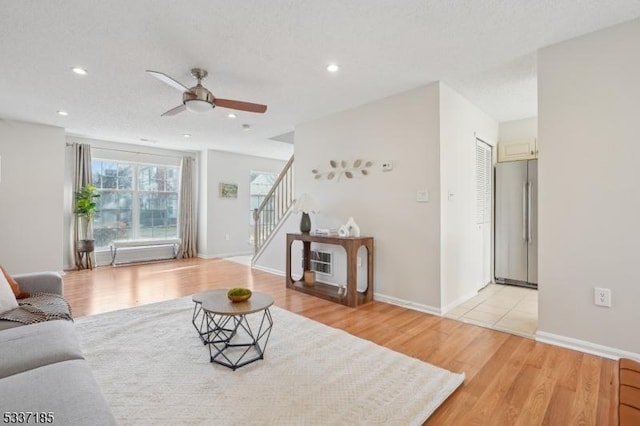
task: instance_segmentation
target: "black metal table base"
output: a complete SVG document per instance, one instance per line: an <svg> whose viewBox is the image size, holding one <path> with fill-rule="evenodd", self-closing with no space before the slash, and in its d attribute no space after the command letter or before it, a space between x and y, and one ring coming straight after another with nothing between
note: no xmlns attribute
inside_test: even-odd
<svg viewBox="0 0 640 426"><path fill-rule="evenodd" d="M207 345L211 338L211 333L207 326L207 317L203 308L201 302L195 302L192 320L192 323L204 345ZM234 329L224 329L223 331L231 333ZM221 315L209 313L209 315L215 316L219 316Z"/></svg>
<svg viewBox="0 0 640 426"><path fill-rule="evenodd" d="M192 320L192 323L198 333L200 338L202 342L206 345L206 340L204 336L206 336L207 332L204 313L201 302L194 302L194 308Z"/></svg>
<svg viewBox="0 0 640 426"><path fill-rule="evenodd" d="M247 315L221 315L202 310L203 318L199 329L196 325L196 317L194 308L194 325L199 332L200 337L209 347L210 361L227 367L233 370L264 358L264 352L268 343L273 323L269 308L264 310L257 332L253 330L251 325L247 319ZM204 324L206 332L201 331Z"/></svg>

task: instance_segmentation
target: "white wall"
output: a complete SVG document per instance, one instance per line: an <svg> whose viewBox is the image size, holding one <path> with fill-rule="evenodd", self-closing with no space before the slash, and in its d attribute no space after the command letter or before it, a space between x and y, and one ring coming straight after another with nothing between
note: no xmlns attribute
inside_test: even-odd
<svg viewBox="0 0 640 426"><path fill-rule="evenodd" d="M507 142L517 140L530 139L538 137L538 117L531 117L523 119L505 122L501 122L499 125L499 142Z"/></svg>
<svg viewBox="0 0 640 426"><path fill-rule="evenodd" d="M200 233L205 243L199 250L199 255L206 258L248 254L253 253L253 246L249 243L250 231L250 171L257 171L279 173L286 163L285 161L249 156L218 151L209 150L201 155L206 158L206 185L206 216L204 220L204 233ZM234 183L238 185L238 198L234 199L219 198L219 183Z"/></svg>
<svg viewBox="0 0 640 426"><path fill-rule="evenodd" d="M0 206L0 261L10 273L18 273L44 271L61 271L63 267L63 191L65 146L64 129L34 124L0 120L0 153L1 161Z"/></svg>
<svg viewBox="0 0 640 426"><path fill-rule="evenodd" d="M449 304L473 296L478 289L482 263L481 231L476 226L476 188L475 165L476 134L493 146L498 136L498 124L445 84L436 83L300 125L296 128L295 167L296 194L311 193L320 201L322 212L312 217L313 227L336 228L350 216L354 217L364 235L372 235L375 240L375 298L438 313ZM351 162L356 159L372 160L374 164L370 175L353 180L343 179L339 182L315 179L311 170L329 170L329 160L344 160ZM256 263L260 269L284 271L285 232L298 232L299 216L293 213ZM428 190L429 203L416 203L417 190ZM337 269L333 277L322 279L328 282L344 282L344 272ZM380 165L384 162L392 162L394 171L383 172ZM454 200L448 201L446 193L449 189L456 194ZM336 260L338 266L343 256L340 250L333 248L338 256ZM299 269L297 257L293 262L293 270Z"/></svg>
<svg viewBox="0 0 640 426"><path fill-rule="evenodd" d="M485 232L488 240L491 240L491 229L486 229L476 223L476 136L489 145L495 146L498 136L498 123L444 83L440 83L440 126L441 214L441 263L442 307L450 307L476 294L477 290L487 284L483 279L483 241ZM490 267L490 258L486 260Z"/></svg>
<svg viewBox="0 0 640 426"><path fill-rule="evenodd" d="M538 57L540 175L539 318L539 332L566 337L640 354L640 317L638 313L640 297L640 280L638 271L640 200L640 134L638 125L640 92L640 48L640 19L552 46L540 51ZM612 308L594 306L594 287L610 288L612 292Z"/></svg>
<svg viewBox="0 0 640 426"><path fill-rule="evenodd" d="M295 152L295 172L296 194L311 193L318 199L322 212L312 217L313 227L335 228L352 216L359 225L362 235L373 236L375 249L375 292L377 298L386 297L408 302L426 309L438 309L440 302L440 193L438 84L433 84L300 125L296 129ZM350 180L344 178L340 181L322 179L314 180L313 169L328 170L330 160L345 160L351 162L356 159L370 160L374 162L370 175ZM431 199L430 203L416 203L416 191L420 189L428 189ZM381 172L381 164L388 161L393 163L393 171ZM299 217L293 214L288 227L296 229ZM284 244L275 248L281 250L284 258Z"/></svg>

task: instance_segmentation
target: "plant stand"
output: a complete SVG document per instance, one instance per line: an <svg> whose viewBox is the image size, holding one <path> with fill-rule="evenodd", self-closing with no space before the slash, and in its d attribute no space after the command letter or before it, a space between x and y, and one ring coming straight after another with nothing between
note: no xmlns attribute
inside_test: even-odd
<svg viewBox="0 0 640 426"><path fill-rule="evenodd" d="M94 269L94 263L92 258L92 254L94 251L94 240L79 240L76 245L77 257L76 265L78 269Z"/></svg>

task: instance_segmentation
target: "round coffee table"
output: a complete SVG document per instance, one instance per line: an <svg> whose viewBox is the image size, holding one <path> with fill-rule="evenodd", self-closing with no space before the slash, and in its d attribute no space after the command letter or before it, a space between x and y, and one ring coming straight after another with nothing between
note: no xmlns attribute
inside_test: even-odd
<svg viewBox="0 0 640 426"><path fill-rule="evenodd" d="M226 297L227 290L209 290L192 295L192 300L194 303L194 308L192 320L192 323L199 335L204 345L207 345L207 335L206 318L202 309L202 302L211 298L215 298L220 295L224 295Z"/></svg>
<svg viewBox="0 0 640 426"><path fill-rule="evenodd" d="M206 327L206 338L200 333L201 338L205 338L205 343L209 345L210 361L230 368L234 371L238 368L264 358L264 354L273 325L273 321L269 309L274 304L272 296L262 293L254 292L249 300L236 303L230 301L226 295L227 289L221 292L211 293L204 297L199 297Z"/></svg>

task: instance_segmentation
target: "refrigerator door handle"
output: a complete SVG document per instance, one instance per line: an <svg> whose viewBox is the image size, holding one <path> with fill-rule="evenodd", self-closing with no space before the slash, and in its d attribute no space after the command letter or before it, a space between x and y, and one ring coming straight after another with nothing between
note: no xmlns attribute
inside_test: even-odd
<svg viewBox="0 0 640 426"><path fill-rule="evenodd" d="M527 240L529 244L532 244L532 237L531 239L532 231L531 215L532 197L532 192L533 182L529 181L527 189Z"/></svg>
<svg viewBox="0 0 640 426"><path fill-rule="evenodd" d="M523 181L522 196L522 238L525 243L529 242L528 241L528 237L527 230L528 230L527 223L527 193L528 183Z"/></svg>

